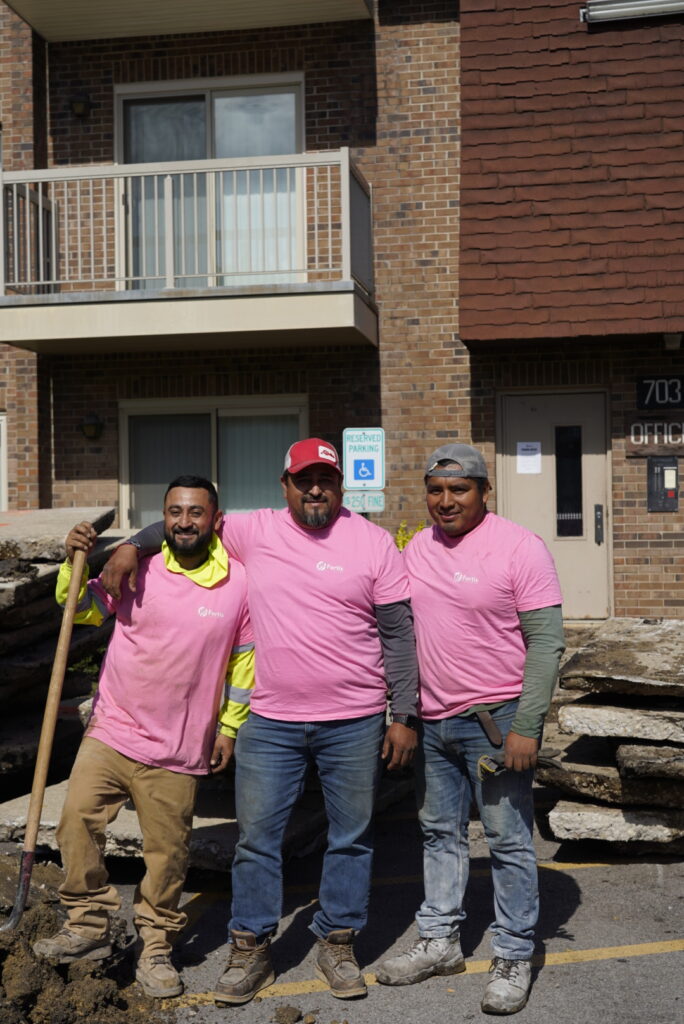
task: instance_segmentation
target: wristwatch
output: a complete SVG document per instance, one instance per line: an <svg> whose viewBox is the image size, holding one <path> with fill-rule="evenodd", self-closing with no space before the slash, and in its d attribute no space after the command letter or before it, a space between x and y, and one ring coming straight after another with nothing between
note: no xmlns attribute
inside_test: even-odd
<svg viewBox="0 0 684 1024"><path fill-rule="evenodd" d="M398 723L415 730L418 725L418 720L414 715L402 714L392 714L392 724Z"/></svg>

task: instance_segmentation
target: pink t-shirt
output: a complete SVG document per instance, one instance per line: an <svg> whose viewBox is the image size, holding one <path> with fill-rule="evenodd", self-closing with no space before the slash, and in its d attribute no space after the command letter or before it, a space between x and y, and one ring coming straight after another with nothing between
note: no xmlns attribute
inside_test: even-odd
<svg viewBox="0 0 684 1024"><path fill-rule="evenodd" d="M263 717L288 721L328 721L360 717L382 711L386 705L386 684L374 606L406 600L410 592L401 556L387 531L344 508L329 527L310 531L298 525L288 510L261 509L250 514L225 516L221 537L223 545L247 567L249 603L255 639L256 676L250 709Z"/></svg>
<svg viewBox="0 0 684 1024"><path fill-rule="evenodd" d="M420 676L420 715L429 720L445 718L463 711L474 705L516 699L521 693L526 650L517 613L560 604L562 599L553 559L541 538L523 527L489 512L477 527L458 538L449 538L435 525L416 534L403 552L409 578L415 625Z"/></svg>
<svg viewBox="0 0 684 1024"><path fill-rule="evenodd" d="M231 562L229 577L210 588L201 586L182 574L168 571L162 553L141 560L134 595L123 580L121 600L117 601L108 596L98 579L87 584L100 604L116 615L116 623L101 669L99 685L87 734L139 762L187 774L207 774L216 731L218 710L221 703L228 661L233 649L250 646L253 642L246 601L246 580L244 566Z"/></svg>

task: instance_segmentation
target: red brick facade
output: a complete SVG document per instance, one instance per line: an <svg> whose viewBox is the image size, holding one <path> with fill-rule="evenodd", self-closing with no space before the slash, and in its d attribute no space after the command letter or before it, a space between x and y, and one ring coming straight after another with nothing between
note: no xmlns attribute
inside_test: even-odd
<svg viewBox="0 0 684 1024"><path fill-rule="evenodd" d="M421 479L415 468L441 437L469 434L467 354L458 339L458 162L459 158L458 27L452 4L446 1L380 3L377 22L350 22L251 32L50 45L50 164L108 163L114 158L113 84L284 72L305 72L306 148L314 151L348 146L373 189L376 296L380 312L380 354L355 348L334 350L333 373L328 349L295 352L197 353L182 372L184 394L201 394L202 384L192 383L196 374L210 393L234 394L231 367L248 359L254 367L251 385L256 393L273 393L271 367L302 366L295 389L310 393L310 428L339 442L342 427L383 423L388 435L388 471L393 481L385 524L394 527L399 516L422 517ZM118 450L115 412L107 412L111 426L91 456L74 432L56 462L53 498L56 505L115 500ZM69 393L69 416L75 424L80 410L104 387L104 404L118 401L122 359L140 394L177 395L180 384L158 380L159 359L106 357L102 360L52 360L45 366L63 379L76 366L82 397L56 387L56 405ZM86 94L93 104L89 118L80 121L70 114L69 98ZM228 390L216 392L213 374L193 370L190 364L214 367Z"/></svg>
<svg viewBox="0 0 684 1024"><path fill-rule="evenodd" d="M114 85L286 72L305 74L306 149L325 150L347 146L373 189L373 234L380 349L345 346L224 350L171 353L40 357L13 351L3 361L0 402L11 418L10 499L11 506L108 504L119 500L119 402L139 398L308 394L310 431L340 443L342 427L383 425L387 436L387 510L380 522L393 530L404 517L411 527L424 517L421 471L427 452L446 439L471 440L483 448L494 476L497 436L496 401L501 392L595 389L605 393L609 411L613 609L616 614L683 616L681 514L645 512L646 461L625 456L624 416L635 409L636 378L652 374L684 375L682 351L664 351L662 331L684 330L684 308L677 282L684 260L684 202L679 194L684 146L677 123L684 19L594 31L578 24L578 2L463 0L460 8L450 0L378 0L375 20L241 32L50 44L48 105L29 81L38 81L46 47L0 4L0 31L11 43L0 60L0 91L5 129L5 167L25 167L45 153L49 165L110 163L114 157ZM85 442L77 425L91 411L98 411L106 426L98 442ZM69 101L84 95L92 103L88 118L74 118Z"/></svg>
<svg viewBox="0 0 684 1024"><path fill-rule="evenodd" d="M5 4L0 4L0 120L2 124L2 159L4 168L16 170L34 168L38 156L45 153L45 91L43 87L45 45ZM9 449L7 458L8 498L10 508L31 508L41 504L39 473L38 386L37 356L29 352L25 352L0 344L0 411L6 412Z"/></svg>

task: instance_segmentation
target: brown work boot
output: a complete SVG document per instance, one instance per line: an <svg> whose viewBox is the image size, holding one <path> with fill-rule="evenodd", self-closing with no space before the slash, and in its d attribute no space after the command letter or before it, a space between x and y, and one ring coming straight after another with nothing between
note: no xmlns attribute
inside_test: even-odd
<svg viewBox="0 0 684 1024"><path fill-rule="evenodd" d="M135 977L142 987L146 995L153 998L170 998L180 995L183 991L183 984L178 973L167 954L160 953L147 957L141 957L137 965Z"/></svg>
<svg viewBox="0 0 684 1024"><path fill-rule="evenodd" d="M71 930L65 925L58 933L51 937L38 940L32 946L33 952L40 957L54 959L61 964L66 964L81 960L102 960L112 955L112 948L108 934L100 938L89 938Z"/></svg>
<svg viewBox="0 0 684 1024"><path fill-rule="evenodd" d="M365 996L367 992L366 984L353 952L352 943L354 933L352 929L342 929L329 932L326 939L317 938L316 974L329 984L331 993L335 997L344 999Z"/></svg>
<svg viewBox="0 0 684 1024"><path fill-rule="evenodd" d="M225 969L218 982L214 991L214 1000L218 1003L241 1004L249 1002L257 993L274 982L275 976L270 955L270 940L266 939L261 945L257 945L256 936L252 933L231 930L230 954Z"/></svg>

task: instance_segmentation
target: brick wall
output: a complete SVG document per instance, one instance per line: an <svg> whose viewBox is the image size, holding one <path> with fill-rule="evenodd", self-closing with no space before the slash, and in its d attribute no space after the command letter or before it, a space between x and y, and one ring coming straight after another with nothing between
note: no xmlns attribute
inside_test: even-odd
<svg viewBox="0 0 684 1024"><path fill-rule="evenodd" d="M636 410L636 380L640 377L684 375L684 352L665 352L661 336L622 336L602 340L599 352L594 338L579 338L569 342L550 341L542 347L532 343L512 345L511 341L479 344L472 354L473 440L486 451L489 465L494 463L496 394L502 391L573 388L601 389L607 393L610 431L612 502L612 539L615 615L684 617L684 591L682 513L647 512L646 458L625 456L625 418Z"/></svg>
<svg viewBox="0 0 684 1024"><path fill-rule="evenodd" d="M344 426L383 424L387 432L390 486L384 524L393 527L401 516L414 522L424 514L420 470L427 452L445 437L469 437L469 382L467 353L458 338L459 117L458 74L459 35L456 6L447 0L419 2L379 2L376 22L349 22L249 32L50 45L51 161L56 164L108 163L113 157L113 84L263 73L304 71L306 86L306 145L309 150L333 149L347 145L373 188L376 283L380 322L380 352L336 349L336 364L320 362L315 350L285 355L279 350L261 362L260 371L298 361L306 369L312 404L311 428L335 439ZM74 502L66 461L56 460L55 503ZM95 486L99 478L108 495L115 491L115 463L104 453L101 471L82 470ZM141 373L140 387L156 387L157 360L131 358L127 364ZM79 121L68 111L70 95L88 95L93 105L89 117ZM226 367L246 357L237 352L217 363L216 355L207 357L224 375L228 394L234 385ZM125 376L126 357L113 358L97 366ZM246 387L262 388L258 373ZM83 450L84 467L94 460Z"/></svg>
<svg viewBox="0 0 684 1024"><path fill-rule="evenodd" d="M580 0L461 0L463 138L461 331L463 339L534 338L684 330L681 278L684 271L684 196L681 185L684 168L684 18L616 22L591 28L578 21Z"/></svg>
<svg viewBox="0 0 684 1024"><path fill-rule="evenodd" d="M0 3L0 120L2 124L2 162L5 169L19 170L33 168L44 149L45 121L43 116L45 89L41 66L44 56L44 47L27 26L5 4ZM0 410L7 412L8 460L8 500L11 508L36 507L40 502L39 480L38 361L35 355L0 345Z"/></svg>
<svg viewBox="0 0 684 1024"><path fill-rule="evenodd" d="M379 387L377 361L373 349L333 346L313 349L243 350L232 352L147 353L136 356L55 357L44 361L54 396L55 443L53 500L56 507L118 503L119 455L119 404L120 400L218 396L254 396L304 393L310 395L309 420L311 433L341 444L341 425L358 426L379 422ZM84 416L96 411L106 426L98 442L87 442L78 428Z"/></svg>

